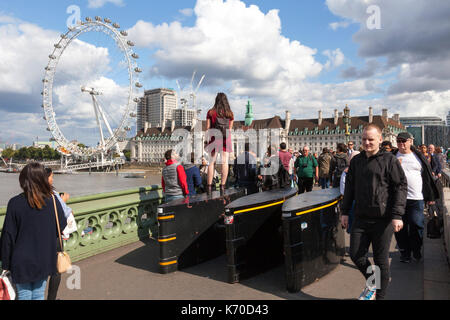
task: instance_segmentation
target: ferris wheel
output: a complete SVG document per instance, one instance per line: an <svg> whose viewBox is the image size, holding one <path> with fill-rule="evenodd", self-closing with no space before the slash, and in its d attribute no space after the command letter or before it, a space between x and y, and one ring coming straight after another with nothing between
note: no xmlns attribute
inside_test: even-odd
<svg viewBox="0 0 450 320"><path fill-rule="evenodd" d="M45 69L42 94L43 100L44 119L48 123L47 131L51 132L54 141L59 145L58 151L65 155L86 156L102 156L116 154L123 156L120 143L125 141L135 123L137 115L137 104L140 100L139 92L142 87L139 81L139 75L142 71L137 65L138 54L133 51L134 43L127 39L128 34L125 30L120 31L120 24L112 23L110 19L98 17L94 19L87 17L84 22L79 23L60 36L60 40L54 45L54 50L49 56L49 61ZM55 79L59 73L63 72L60 68L60 60L69 53L72 46L80 45L82 36L93 40L93 33L100 33L110 41L117 53L119 69L123 69L121 90L117 90L120 94L120 105L115 105L111 102L106 104L102 99L108 94L104 92L109 90L105 87L95 87L95 82L88 78L89 74L87 71L85 80L82 75L77 78L77 96L71 99L74 104L83 99L90 102L88 119L84 121L91 123L90 129L97 132L90 132L90 136L95 136L96 142L93 146L88 147L78 142L76 135L70 141L62 132L71 126L62 126L57 123L57 114L66 112L67 106L63 107L56 103L65 98L62 93L55 94L56 84ZM111 68L116 72L117 67ZM103 52L110 52L106 48ZM93 48L97 48L95 42ZM65 60L73 60L69 57ZM71 77L65 76L66 80Z"/></svg>

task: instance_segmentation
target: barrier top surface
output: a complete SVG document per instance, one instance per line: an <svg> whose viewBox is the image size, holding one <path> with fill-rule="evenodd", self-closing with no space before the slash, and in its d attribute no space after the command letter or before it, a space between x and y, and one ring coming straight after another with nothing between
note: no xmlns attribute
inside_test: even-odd
<svg viewBox="0 0 450 320"><path fill-rule="evenodd" d="M287 212L299 211L311 207L317 206L321 204L325 204L331 201L335 200L341 196L339 188L328 188L330 189L317 190L310 192L301 194L297 196L291 198L286 201L283 206L282 211Z"/></svg>
<svg viewBox="0 0 450 320"><path fill-rule="evenodd" d="M279 189L262 192L243 197L236 200L226 206L226 209L234 209L242 207L252 206L264 203L277 201L278 200L283 200L287 197L294 195L298 192L296 188L287 188L285 189Z"/></svg>
<svg viewBox="0 0 450 320"><path fill-rule="evenodd" d="M245 191L242 189L226 189L222 195L221 195L219 191L216 191L212 192L209 196L207 193L199 194L193 196L189 196L189 200L186 198L177 199L170 202L159 205L158 208L174 207L188 203L193 203L202 202L210 200L213 200L225 197Z"/></svg>

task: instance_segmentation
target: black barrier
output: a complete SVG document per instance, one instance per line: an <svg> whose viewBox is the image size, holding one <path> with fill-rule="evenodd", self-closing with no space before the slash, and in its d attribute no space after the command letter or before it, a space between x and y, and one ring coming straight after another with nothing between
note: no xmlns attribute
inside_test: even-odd
<svg viewBox="0 0 450 320"><path fill-rule="evenodd" d="M227 204L245 195L245 190L241 189L227 189L222 196L219 192L214 192L210 195L204 194L194 196L189 198L189 200L181 199L177 200L158 206L158 218L159 234L158 241L160 245L160 272L164 274L173 272L177 270L198 264L221 255L225 253L225 228L223 224L223 215Z"/></svg>
<svg viewBox="0 0 450 320"><path fill-rule="evenodd" d="M238 282L243 279L264 271L283 262L283 242L281 226L281 209L283 204L287 199L296 195L297 189L288 188L268 191L246 196L234 201L227 206L225 210L226 242L228 277L228 282L233 283Z"/></svg>
<svg viewBox="0 0 450 320"><path fill-rule="evenodd" d="M345 253L345 244L344 231L340 223L340 211L339 207L341 196L338 188L309 192L292 198L285 202L282 209L283 213L282 218L287 286L288 292L298 292L303 287L322 277L334 269L340 262Z"/></svg>

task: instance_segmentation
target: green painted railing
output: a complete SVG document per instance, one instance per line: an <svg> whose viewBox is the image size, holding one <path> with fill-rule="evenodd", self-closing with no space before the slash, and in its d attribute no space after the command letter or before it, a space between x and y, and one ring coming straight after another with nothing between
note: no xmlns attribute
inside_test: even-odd
<svg viewBox="0 0 450 320"><path fill-rule="evenodd" d="M73 262L150 237L157 237L157 207L164 201L161 186L150 186L152 187L141 188L74 198L68 201L68 205L73 210L79 231L73 233L68 240L64 242L65 249L70 255ZM0 208L0 232L3 225L6 212L6 208ZM83 231L88 227L92 228L92 233L83 235Z"/></svg>

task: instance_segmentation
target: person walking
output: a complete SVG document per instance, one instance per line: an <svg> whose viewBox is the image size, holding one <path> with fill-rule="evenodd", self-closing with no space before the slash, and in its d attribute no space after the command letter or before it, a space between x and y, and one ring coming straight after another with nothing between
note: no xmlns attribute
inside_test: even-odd
<svg viewBox="0 0 450 320"><path fill-rule="evenodd" d="M57 274L56 266L57 262L57 239L66 226L66 219L61 204L52 197L52 189L44 168L41 164L34 162L24 167L19 176L19 181L23 192L9 200L0 241L0 259L2 263L2 268L11 272L12 280L16 284L18 300L44 300L47 281L48 277ZM54 203L56 204L57 211L60 227L59 231L57 227Z"/></svg>
<svg viewBox="0 0 450 320"><path fill-rule="evenodd" d="M229 131L233 128L234 120L234 115L230 107L227 97L224 93L217 93L214 107L207 112L207 120L206 131L210 138L207 148L210 154L210 161L208 169L207 186L207 192L211 193L215 167L218 154L221 153L221 167L222 165L220 192L223 192L225 188L228 176L229 168L228 161L229 163L229 154L232 150L231 132ZM216 134L221 133L221 139L216 139ZM211 129L215 129L219 132L207 132Z"/></svg>
<svg viewBox="0 0 450 320"><path fill-rule="evenodd" d="M330 187L331 176L330 172L330 168L333 157L329 152L328 148L324 148L322 153L319 157L318 161L319 171L319 183L322 189L326 189Z"/></svg>
<svg viewBox="0 0 450 320"><path fill-rule="evenodd" d="M350 158L352 154L355 150L354 149L354 143L353 141L349 141L347 146L348 146L346 153L347 153L348 158Z"/></svg>
<svg viewBox="0 0 450 320"><path fill-rule="evenodd" d="M395 234L396 240L401 254L400 261L406 263L411 262L411 252L415 261L419 261L423 257L421 252L423 241L424 219L424 201L433 206L435 200L439 198L438 190L434 182L430 165L423 155L414 148L413 143L413 136L407 132L403 132L397 135L397 141L398 149L394 153L401 164L407 179L407 198L405 214L402 216L404 226L402 230Z"/></svg>
<svg viewBox="0 0 450 320"><path fill-rule="evenodd" d="M407 180L400 163L394 155L380 150L380 145L382 141L382 133L380 127L370 123L363 131L362 142L364 150L359 154L352 158L345 181L345 188L342 209L341 224L346 229L348 225L348 216L354 200L354 220L350 235L350 256L352 260L366 279L366 285L358 300L381 300L385 298L386 293L389 282L389 251L393 233L401 230L403 226L402 217L406 206L407 190ZM375 278L381 281L375 286L368 283L373 273L378 273ZM375 268L368 259L367 254L371 243Z"/></svg>
<svg viewBox="0 0 450 320"><path fill-rule="evenodd" d="M314 176L318 182L319 178L319 171L318 164L316 160L309 152L309 147L305 146L302 151L303 156L300 156L296 161L294 166L294 170L297 181L299 192L301 194L307 192L311 192L313 188Z"/></svg>
<svg viewBox="0 0 450 320"><path fill-rule="evenodd" d="M178 161L178 156L174 150L170 149L165 154L166 164L165 162L166 167L162 171L162 186L165 197L165 201L166 203L174 200L183 198L189 195L189 189L188 189L186 173L182 165Z"/></svg>
<svg viewBox="0 0 450 320"><path fill-rule="evenodd" d="M444 155L441 147L436 147L436 151L435 155L440 164L441 168L441 171L445 169L446 167L446 162L445 155Z"/></svg>
<svg viewBox="0 0 450 320"><path fill-rule="evenodd" d="M340 179L343 172L349 165L349 158L346 146L344 143L339 143L337 146L337 151L334 157L332 158L330 166L330 171L332 175L332 187L335 188L339 188L340 184ZM357 151L353 151L352 154L356 152Z"/></svg>
<svg viewBox="0 0 450 320"><path fill-rule="evenodd" d="M433 175L436 179L441 177L441 173L442 169L441 164L439 160L436 156L435 151L435 146L432 144L431 143L428 147L428 152L431 166L432 172Z"/></svg>

